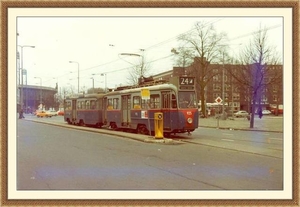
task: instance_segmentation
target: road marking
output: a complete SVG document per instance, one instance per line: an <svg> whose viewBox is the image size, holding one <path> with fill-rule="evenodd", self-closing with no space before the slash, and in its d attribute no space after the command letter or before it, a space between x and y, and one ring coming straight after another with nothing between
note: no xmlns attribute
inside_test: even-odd
<svg viewBox="0 0 300 207"><path fill-rule="evenodd" d="M278 140L282 141L282 139L280 138L268 138L274 140Z"/></svg>
<svg viewBox="0 0 300 207"><path fill-rule="evenodd" d="M227 139L222 139L220 140L227 141L233 142L235 140Z"/></svg>
<svg viewBox="0 0 300 207"><path fill-rule="evenodd" d="M224 135L233 136L233 134L223 133L222 134Z"/></svg>

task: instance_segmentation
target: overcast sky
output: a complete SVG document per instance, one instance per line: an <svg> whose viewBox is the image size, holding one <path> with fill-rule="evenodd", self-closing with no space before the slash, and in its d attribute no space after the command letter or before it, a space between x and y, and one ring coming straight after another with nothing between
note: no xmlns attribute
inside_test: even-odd
<svg viewBox="0 0 300 207"><path fill-rule="evenodd" d="M94 80L95 87L104 87L105 78L99 74L107 73L107 87L112 88L119 84L127 85L128 70L135 64L139 64L139 56L120 56L119 53L128 53L143 54L146 62L151 62L151 68L150 73L154 74L166 71L171 70L174 64L172 56L171 49L178 44L176 37L181 34L187 32L192 29L195 22L204 20L213 25L218 32L226 32L231 46L230 52L233 56L237 55L242 46L250 40L252 33L258 30L260 26L269 28L268 36L271 43L276 46L279 53L282 54L283 46L283 18L278 16L266 17L228 17L224 16L218 17L144 17L107 17L40 17L17 17L17 31L19 35L17 39L17 45L32 45L36 48L23 48L23 65L28 73L28 85L40 85L40 80L33 77L41 77L43 86L55 87L57 81L60 87L66 87L72 85L77 91L77 64L73 63L69 63L69 61L75 61L79 63L80 73L80 88L84 86L87 88L92 88L92 76ZM140 49L145 49L144 53L141 53Z"/></svg>

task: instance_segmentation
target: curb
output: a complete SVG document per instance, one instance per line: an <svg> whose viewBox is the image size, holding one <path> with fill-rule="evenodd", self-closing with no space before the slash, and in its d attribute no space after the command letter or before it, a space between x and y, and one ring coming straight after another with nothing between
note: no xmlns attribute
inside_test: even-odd
<svg viewBox="0 0 300 207"><path fill-rule="evenodd" d="M198 127L207 128L212 128L219 129L230 130L234 130L247 131L251 131L266 132L281 133L283 133L283 131L269 130L256 129L244 128L237 128L225 127L221 127L205 126L200 126Z"/></svg>
<svg viewBox="0 0 300 207"><path fill-rule="evenodd" d="M149 135L133 134L124 132L113 131L96 128L84 127L77 127L79 126L65 124L44 122L39 120L38 120L22 119L24 120L39 123L45 124L62 127L67 128L72 128L77 130L86 131L92 132L105 134L128 138L134 140L149 143L169 144L171 145L180 144L184 144L184 142L179 141L171 139L164 138L158 139L154 137L150 137Z"/></svg>

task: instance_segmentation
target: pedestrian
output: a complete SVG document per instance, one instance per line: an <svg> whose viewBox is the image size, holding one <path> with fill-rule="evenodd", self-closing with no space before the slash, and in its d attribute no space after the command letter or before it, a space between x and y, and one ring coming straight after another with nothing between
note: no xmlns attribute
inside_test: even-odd
<svg viewBox="0 0 300 207"><path fill-rule="evenodd" d="M19 114L19 119L25 118L23 114L23 109L20 109Z"/></svg>
<svg viewBox="0 0 300 207"><path fill-rule="evenodd" d="M263 115L261 108L258 113L259 115L260 120L261 119Z"/></svg>

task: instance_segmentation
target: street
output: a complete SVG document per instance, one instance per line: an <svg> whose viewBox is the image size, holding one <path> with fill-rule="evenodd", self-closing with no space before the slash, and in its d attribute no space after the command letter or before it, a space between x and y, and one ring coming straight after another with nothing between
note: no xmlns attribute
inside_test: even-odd
<svg viewBox="0 0 300 207"><path fill-rule="evenodd" d="M208 128L199 128L190 136L182 136L174 139L182 140L181 144L170 145L157 143L147 143L112 135L91 131L80 130L24 120L18 120L17 127L17 190L24 190L151 190L283 190L283 184L282 133L251 132L241 131L230 131ZM51 122L63 119L61 117L53 117L44 121Z"/></svg>

